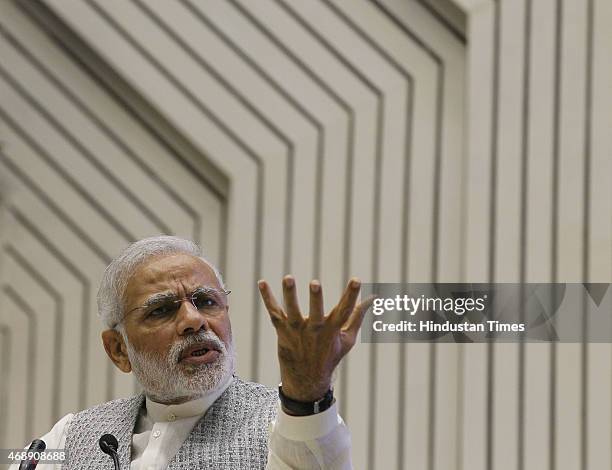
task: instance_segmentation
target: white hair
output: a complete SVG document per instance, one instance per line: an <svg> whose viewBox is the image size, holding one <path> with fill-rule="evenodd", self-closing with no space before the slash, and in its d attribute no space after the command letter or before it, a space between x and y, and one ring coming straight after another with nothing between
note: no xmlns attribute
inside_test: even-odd
<svg viewBox="0 0 612 470"><path fill-rule="evenodd" d="M120 255L111 262L103 274L97 296L98 314L104 324L109 328L114 328L123 320L124 311L124 295L129 280L139 266L150 258L161 255L178 254L187 254L202 259L214 272L221 288L226 289L220 272L215 266L203 257L199 246L192 241L173 236L156 236L143 239L133 243L123 250Z"/></svg>

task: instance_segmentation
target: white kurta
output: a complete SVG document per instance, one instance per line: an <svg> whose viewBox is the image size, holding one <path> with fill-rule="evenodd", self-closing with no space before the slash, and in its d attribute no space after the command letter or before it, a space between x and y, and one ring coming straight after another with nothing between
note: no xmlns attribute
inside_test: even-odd
<svg viewBox="0 0 612 470"><path fill-rule="evenodd" d="M315 415L303 417L293 417L283 412L279 401L277 418L270 426L267 470L304 469L317 469L344 470L352 468L350 454L350 433L337 412L337 407L335 403L325 412ZM139 414L132 437L131 458L130 470L158 470L165 469L188 436L194 426L231 383L231 379L226 385L214 393L192 401L176 405L163 405L146 399L146 404ZM68 414L58 421L48 433L41 437L48 449L64 449L68 427L74 415ZM36 470L61 470L61 464L39 464ZM18 470L19 464L10 465L9 470ZM109 456L109 468L112 468L112 460ZM91 452L101 452L98 448Z"/></svg>

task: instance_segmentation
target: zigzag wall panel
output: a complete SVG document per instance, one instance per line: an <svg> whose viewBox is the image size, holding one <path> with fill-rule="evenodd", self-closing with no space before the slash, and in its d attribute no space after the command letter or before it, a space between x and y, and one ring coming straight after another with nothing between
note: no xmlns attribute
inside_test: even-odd
<svg viewBox="0 0 612 470"><path fill-rule="evenodd" d="M327 302L338 297L350 275L371 282L485 282L610 281L612 277L612 133L612 57L605 51L611 38L612 8L606 0L410 0L352 1L236 0L200 2L193 0L46 0L39 2L0 2L0 120L3 146L1 155L0 348L0 445L14 448L43 433L63 414L136 390L130 376L116 372L101 349L94 296L104 266L128 241L155 233L177 233L201 242L211 260L219 264L231 289L231 315L240 376L274 386L278 380L275 334L256 290L256 279L265 278L277 288L284 273L295 273L300 287L313 277L323 281ZM354 468L473 469L566 469L610 468L612 363L609 344L548 345L357 344L338 370L335 386L341 413L351 429ZM45 374L33 383L51 383L30 392L32 362Z"/></svg>
<svg viewBox="0 0 612 470"><path fill-rule="evenodd" d="M210 185L157 135L146 128L129 110L41 30L14 3L2 3L0 81L3 146L0 162L3 183L2 264L4 346L12 358L3 374L7 386L3 386L3 444L17 446L46 430L63 414L117 396L124 396L136 390L132 378L116 372L100 347L100 328L96 315L95 295L101 274L112 257L131 240L156 233L174 233L193 238L208 248L208 256L216 262L222 261L226 196Z"/></svg>

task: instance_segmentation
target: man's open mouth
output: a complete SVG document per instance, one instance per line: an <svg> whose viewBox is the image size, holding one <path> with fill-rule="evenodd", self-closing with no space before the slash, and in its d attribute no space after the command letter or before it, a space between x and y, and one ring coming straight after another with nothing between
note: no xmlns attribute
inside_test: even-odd
<svg viewBox="0 0 612 470"><path fill-rule="evenodd" d="M222 353L215 345L203 343L198 343L182 351L179 362L196 363L206 363L214 361Z"/></svg>
<svg viewBox="0 0 612 470"><path fill-rule="evenodd" d="M199 356L203 355L210 350L208 348L205 348L191 352L191 356Z"/></svg>

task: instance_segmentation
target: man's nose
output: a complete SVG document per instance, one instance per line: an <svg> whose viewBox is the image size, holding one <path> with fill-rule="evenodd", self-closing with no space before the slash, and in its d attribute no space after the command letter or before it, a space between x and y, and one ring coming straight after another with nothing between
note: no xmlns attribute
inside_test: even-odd
<svg viewBox="0 0 612 470"><path fill-rule="evenodd" d="M183 335L197 332L202 329L207 330L209 329L208 321L205 315L198 311L189 299L185 299L181 304L178 313L178 320L177 329L179 335Z"/></svg>

